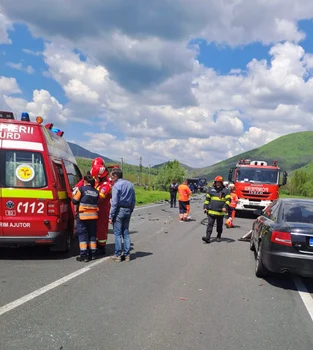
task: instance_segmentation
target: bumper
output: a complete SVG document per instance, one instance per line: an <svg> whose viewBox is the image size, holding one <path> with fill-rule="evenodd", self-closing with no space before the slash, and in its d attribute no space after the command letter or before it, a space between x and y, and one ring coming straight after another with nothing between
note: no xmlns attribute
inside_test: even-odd
<svg viewBox="0 0 313 350"><path fill-rule="evenodd" d="M269 271L276 273L281 273L288 272L299 275L305 277L313 277L313 255L307 255L294 253L274 252L267 252L263 258L263 262Z"/></svg>
<svg viewBox="0 0 313 350"><path fill-rule="evenodd" d="M66 232L47 232L49 233L45 236L0 236L0 247L14 247L27 246L42 245L40 246L47 245L56 245L60 243L64 240L66 236Z"/></svg>
<svg viewBox="0 0 313 350"><path fill-rule="evenodd" d="M267 200L255 201L247 199L244 199L240 198L237 204L236 209L237 210L244 210L253 211L257 209L263 209L268 206L271 202L272 201Z"/></svg>

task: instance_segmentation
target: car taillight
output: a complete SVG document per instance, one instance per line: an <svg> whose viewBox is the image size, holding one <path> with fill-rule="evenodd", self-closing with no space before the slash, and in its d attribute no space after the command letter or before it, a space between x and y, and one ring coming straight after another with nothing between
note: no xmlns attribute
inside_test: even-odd
<svg viewBox="0 0 313 350"><path fill-rule="evenodd" d="M60 213L59 206L59 202L57 201L50 201L49 203L48 201L47 208L47 214L50 215L59 215Z"/></svg>
<svg viewBox="0 0 313 350"><path fill-rule="evenodd" d="M271 237L271 242L287 246L292 246L291 234L289 232L273 231Z"/></svg>

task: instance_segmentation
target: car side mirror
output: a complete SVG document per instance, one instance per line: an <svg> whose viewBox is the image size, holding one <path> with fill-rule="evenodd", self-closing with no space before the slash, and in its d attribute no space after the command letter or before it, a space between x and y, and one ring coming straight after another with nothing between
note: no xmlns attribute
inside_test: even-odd
<svg viewBox="0 0 313 350"><path fill-rule="evenodd" d="M263 215L263 211L259 209L257 209L253 211L253 214L257 216L259 216Z"/></svg>

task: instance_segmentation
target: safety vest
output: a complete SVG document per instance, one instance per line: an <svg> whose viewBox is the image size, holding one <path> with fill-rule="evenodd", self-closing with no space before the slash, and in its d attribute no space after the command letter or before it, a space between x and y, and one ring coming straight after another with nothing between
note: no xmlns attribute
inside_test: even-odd
<svg viewBox="0 0 313 350"><path fill-rule="evenodd" d="M91 220L98 219L98 209L99 211L98 204L99 192L94 188L90 185L80 187L76 190L72 201L74 205L78 205L78 214L80 220Z"/></svg>
<svg viewBox="0 0 313 350"><path fill-rule="evenodd" d="M221 216L225 215L223 211L221 210L224 208L228 209L229 204L230 206L231 197L229 193L229 190L224 187L217 188L213 186L211 187L210 187L206 195L205 201L204 204L204 209L206 209L208 214L211 215Z"/></svg>

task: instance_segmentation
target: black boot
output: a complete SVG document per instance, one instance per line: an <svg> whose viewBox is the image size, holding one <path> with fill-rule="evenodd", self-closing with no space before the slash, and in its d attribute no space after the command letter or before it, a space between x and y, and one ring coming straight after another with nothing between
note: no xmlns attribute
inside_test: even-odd
<svg viewBox="0 0 313 350"><path fill-rule="evenodd" d="M91 260L95 260L96 258L96 251L92 251L90 254L90 256Z"/></svg>
<svg viewBox="0 0 313 350"><path fill-rule="evenodd" d="M204 241L206 243L210 243L210 238L204 237L202 237L202 241Z"/></svg>
<svg viewBox="0 0 313 350"><path fill-rule="evenodd" d="M221 242L221 238L219 237L217 237L216 241L219 242Z"/></svg>
<svg viewBox="0 0 313 350"><path fill-rule="evenodd" d="M76 257L76 260L80 262L88 262L89 260L89 256L86 254L81 254L80 256Z"/></svg>
<svg viewBox="0 0 313 350"><path fill-rule="evenodd" d="M97 255L101 256L104 255L105 255L106 251L106 247L104 246L100 246L97 250Z"/></svg>

